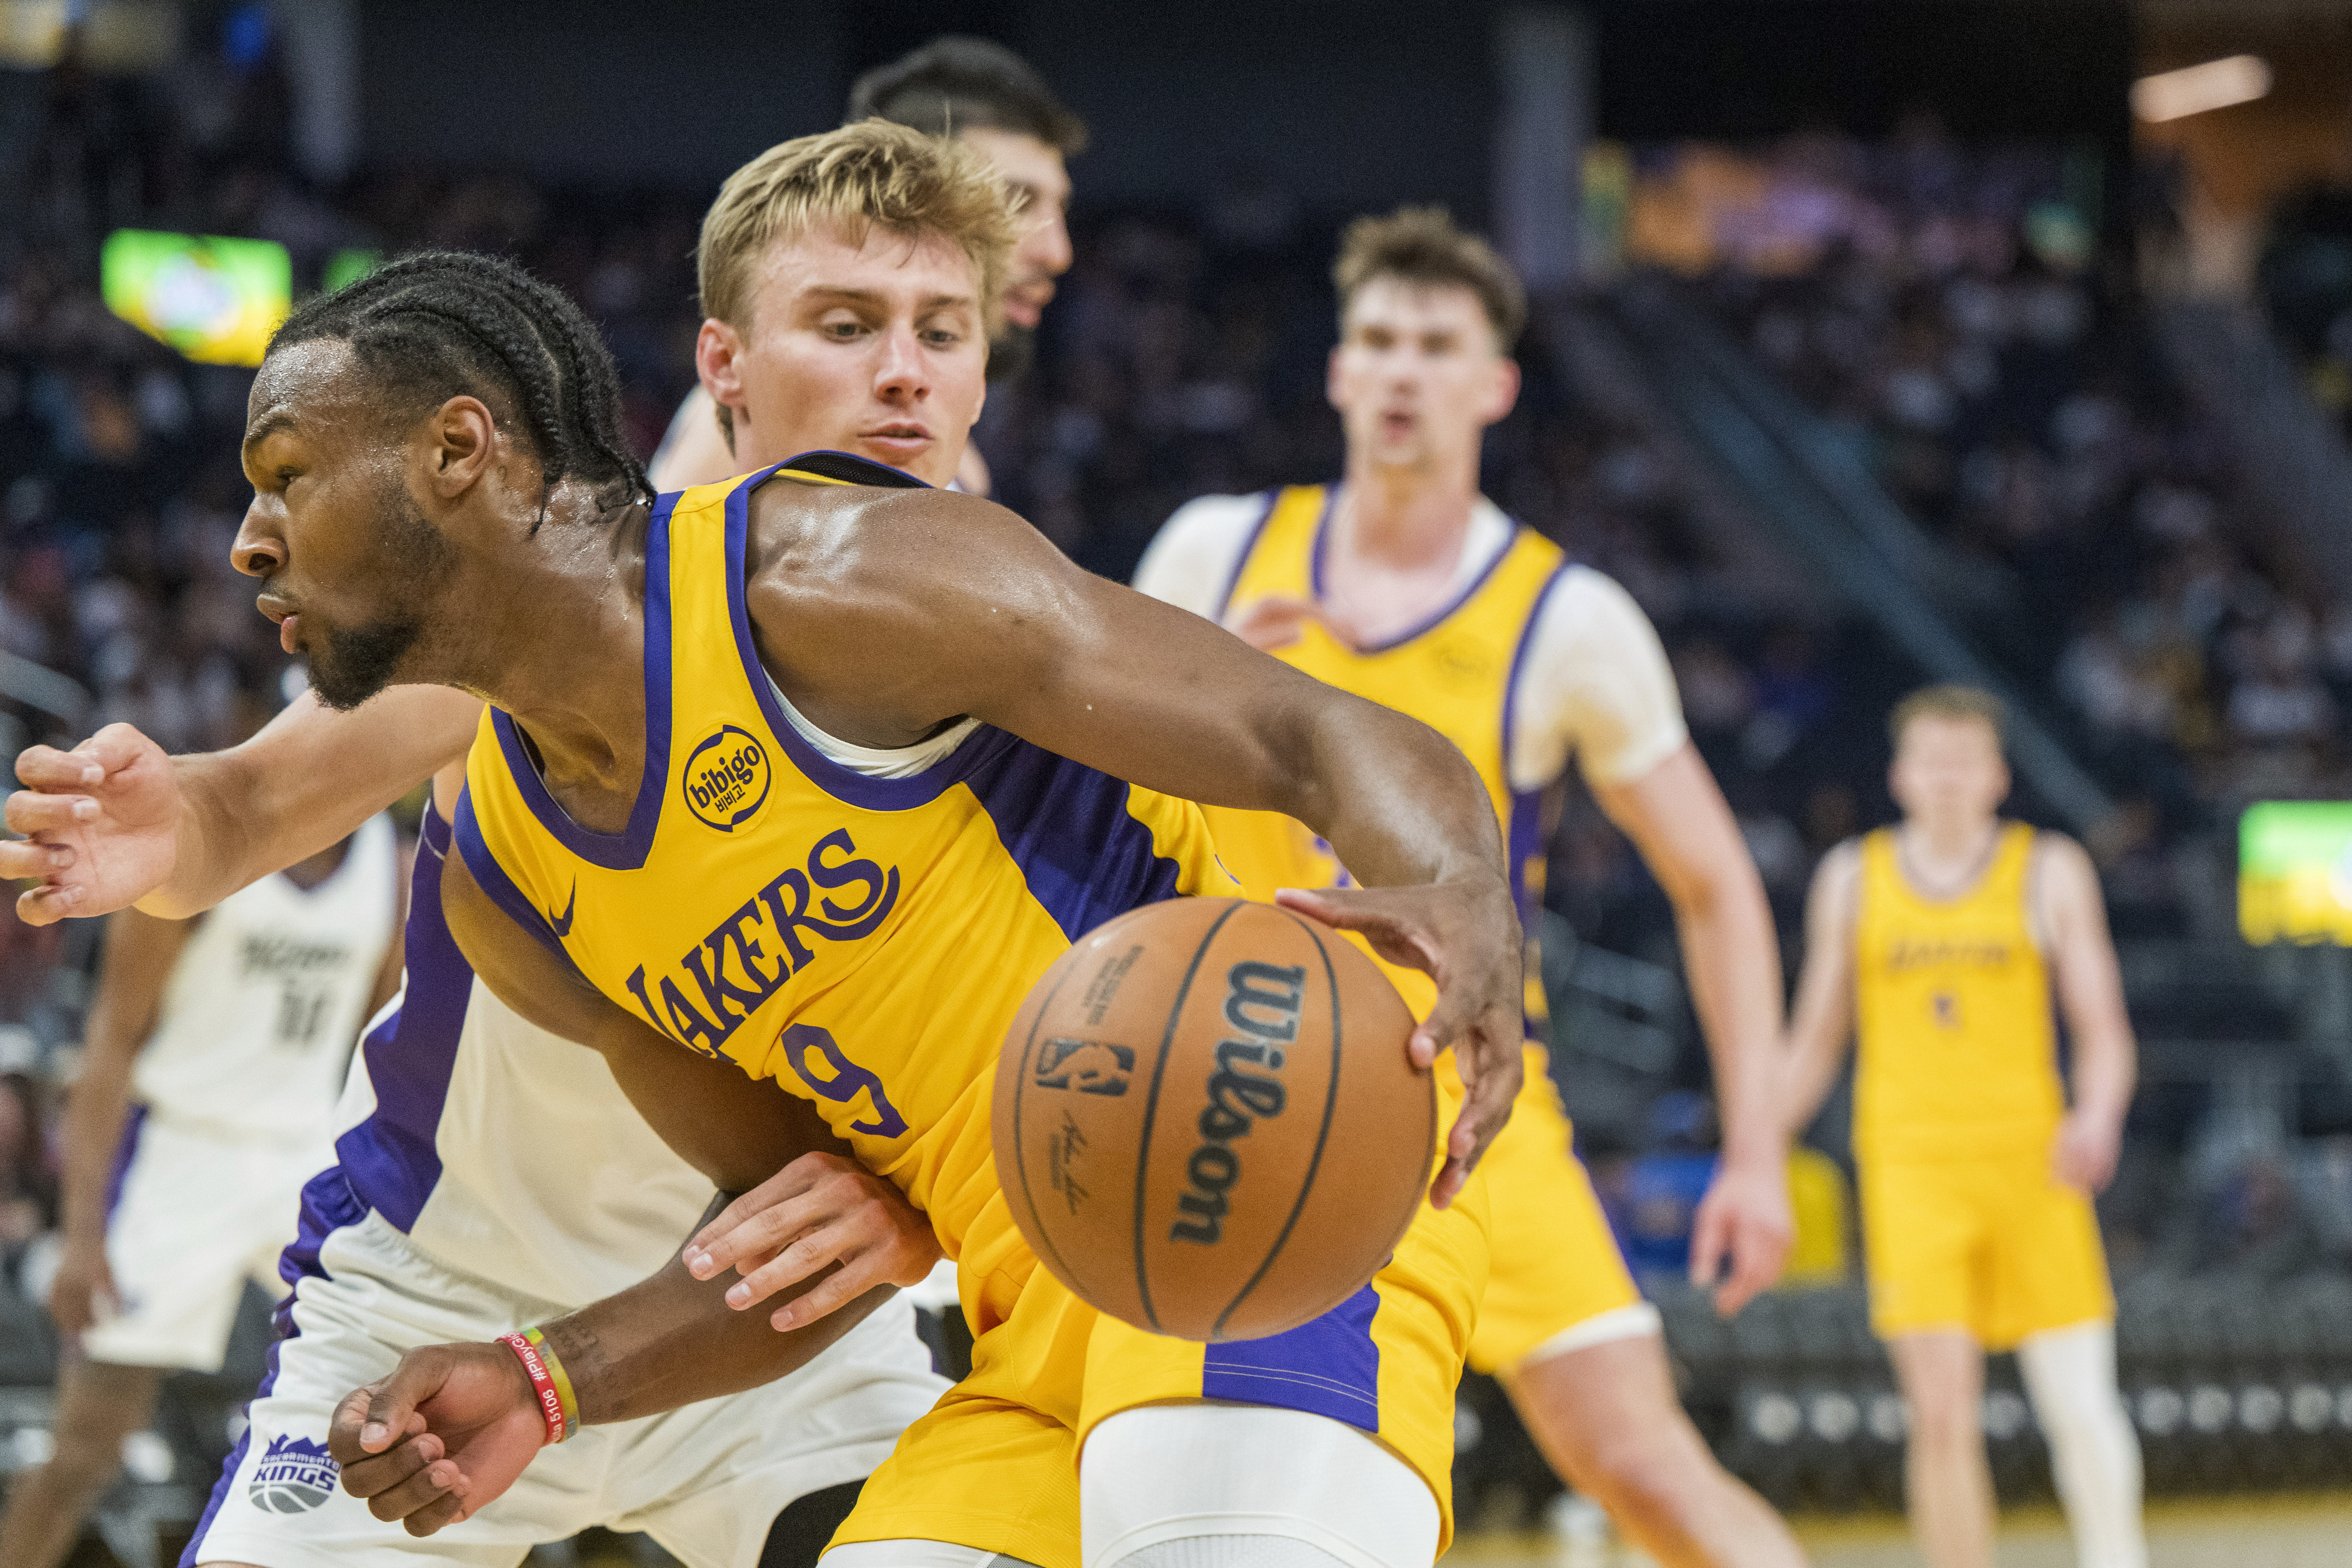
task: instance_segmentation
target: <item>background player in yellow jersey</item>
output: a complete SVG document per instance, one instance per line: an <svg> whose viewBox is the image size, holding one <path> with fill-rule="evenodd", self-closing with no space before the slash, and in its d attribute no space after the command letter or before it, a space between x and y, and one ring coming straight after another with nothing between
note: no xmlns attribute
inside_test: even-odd
<svg viewBox="0 0 2352 1568"><path fill-rule="evenodd" d="M1344 483L1192 502L1171 519L1138 569L1137 587L1212 618L1318 678L1412 714L1452 738L1479 769L1507 837L1524 917L1541 900L1543 800L1574 755L1604 810L1632 837L1675 904L1699 1014L1713 1048L1727 1136L1724 1166L1697 1218L1693 1272L1711 1283L1728 1255L1717 1306L1730 1313L1779 1274L1791 1234L1771 1071L1781 1009L1778 950L1762 889L1730 812L1684 730L1672 675L1649 622L1621 587L1504 515L1477 489L1481 435L1511 409L1519 380L1509 353L1525 317L1520 286L1498 256L1434 210L1407 210L1350 226L1335 270L1342 318L1328 384L1348 437ZM1540 1046L1529 1046L1526 1089L1488 1163L1495 1247L1470 1364L1499 1374L1549 1459L1668 1564L1782 1564L1801 1560L1795 1542L1763 1502L1720 1468L1676 1402L1654 1309L1639 1299L1570 1142ZM1288 818L1212 810L1221 854L1254 896L1346 879L1330 851ZM1395 973L1409 1000L1428 1005L1426 977ZM1532 961L1528 1013L1543 1011Z"/></svg>
<svg viewBox="0 0 2352 1568"><path fill-rule="evenodd" d="M2010 788L1997 700L1970 689L1941 687L1917 692L1895 710L1890 786L1904 821L1834 849L1817 870L1807 910L1807 951L1790 1028L1790 1127L1804 1126L1835 1078L1850 1035L1859 1035L1854 1121L1874 1328L1887 1343L1911 1414L1906 1470L1913 1528L1934 1568L1990 1568L1995 1512L1979 1420L1985 1351L2016 1348L2084 1568L2143 1568L2139 1454L2116 1392L2111 1296L2090 1196L2113 1176L2135 1074L2135 1047L2095 868L2074 841L1997 816ZM2074 1103L2068 1110L2055 1055L2053 1005L2063 1012L2072 1048Z"/></svg>
<svg viewBox="0 0 2352 1568"><path fill-rule="evenodd" d="M1015 203L1021 231L1012 252L986 371L991 383L1017 378L1032 362L1042 313L1074 258L1066 216L1072 189L1066 161L1086 147L1086 124L1059 100L1032 66L1001 44L971 37L945 36L866 73L852 86L845 123L877 117L934 135L951 136L981 154L997 172ZM648 470L656 488L665 491L716 481L762 465L739 460L731 413L722 416L709 389L698 383L680 405ZM982 496L991 493L989 468L977 446L967 442L951 476L956 488ZM892 464L899 460L877 450L864 453Z"/></svg>

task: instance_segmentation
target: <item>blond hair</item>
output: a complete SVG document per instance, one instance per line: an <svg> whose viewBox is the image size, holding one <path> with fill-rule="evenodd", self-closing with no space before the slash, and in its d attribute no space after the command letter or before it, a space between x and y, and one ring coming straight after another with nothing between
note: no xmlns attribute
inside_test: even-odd
<svg viewBox="0 0 2352 1568"><path fill-rule="evenodd" d="M2007 718L2006 705L2000 698L1981 689L1958 684L1942 684L1921 689L1906 697L1891 711L1888 722L1890 739L1899 748L1909 723L1922 718L1981 721L1990 729L1997 742L2004 738Z"/></svg>
<svg viewBox="0 0 2352 1568"><path fill-rule="evenodd" d="M862 245L875 226L904 239L940 236L955 243L975 267L984 324L992 337L998 327L1008 258L1019 233L1003 181L983 156L964 145L877 118L781 143L751 161L729 178L703 221L698 252L698 287L703 313L748 332L753 310L753 280L759 263L773 242L824 226L836 230L853 246ZM721 405L719 416L732 442L730 410Z"/></svg>
<svg viewBox="0 0 2352 1568"><path fill-rule="evenodd" d="M1484 238L1456 227L1445 208L1404 206L1386 216L1360 216L1346 228L1332 274L1343 319L1357 290L1378 278L1393 278L1412 284L1465 287L1476 296L1496 335L1498 351L1508 354L1524 327L1528 311L1524 289L1515 272Z"/></svg>

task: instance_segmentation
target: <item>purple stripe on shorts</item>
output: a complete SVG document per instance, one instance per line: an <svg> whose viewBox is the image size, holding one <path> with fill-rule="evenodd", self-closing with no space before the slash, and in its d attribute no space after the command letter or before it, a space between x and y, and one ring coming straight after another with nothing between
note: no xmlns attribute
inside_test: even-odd
<svg viewBox="0 0 2352 1568"><path fill-rule="evenodd" d="M336 1140L340 1169L329 1171L363 1206L373 1206L404 1233L412 1227L442 1173L436 1135L451 1083L474 975L446 925L440 900L440 877L450 843L450 827L436 810L425 812L423 841L415 857L404 949L405 982L399 1005L362 1038L361 1049L377 1103L373 1114Z"/></svg>
<svg viewBox="0 0 2352 1568"><path fill-rule="evenodd" d="M301 1193L297 1238L282 1253L278 1274L289 1286L289 1293L272 1316L276 1338L268 1351L266 1373L253 1397L256 1404L270 1395L279 1374L283 1346L299 1333L293 1315L294 1291L305 1278L328 1278L320 1258L327 1236L333 1231L361 1222L368 1210L353 1193L340 1167L329 1167L307 1182ZM229 1453L190 1541L179 1562L179 1568L196 1568L208 1532L231 1492L251 1443L250 1424Z"/></svg>
<svg viewBox="0 0 2352 1568"><path fill-rule="evenodd" d="M144 1103L134 1102L129 1106L126 1120L110 1170L105 1193L105 1216L110 1223L121 1202L149 1109Z"/></svg>
<svg viewBox="0 0 2352 1568"><path fill-rule="evenodd" d="M1370 1331L1380 1302L1376 1289L1368 1285L1332 1310L1296 1329L1265 1339L1213 1343L1205 1346L1202 1396L1320 1415L1376 1434L1381 1425L1378 1389L1380 1354Z"/></svg>

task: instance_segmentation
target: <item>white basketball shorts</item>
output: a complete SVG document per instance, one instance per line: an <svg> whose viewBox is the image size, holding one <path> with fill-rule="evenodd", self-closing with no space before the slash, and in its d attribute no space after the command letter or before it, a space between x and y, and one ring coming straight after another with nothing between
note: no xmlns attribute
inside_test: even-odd
<svg viewBox="0 0 2352 1568"><path fill-rule="evenodd" d="M333 1408L349 1391L390 1373L404 1351L428 1343L485 1340L567 1310L437 1267L374 1211L326 1234L310 1257L308 1233L320 1209L318 1186L341 1178L331 1172L305 1195L306 1237L288 1253L303 1271L289 1310L293 1333L272 1347L271 1370L250 1410L251 1426L228 1462L184 1563L244 1563L264 1568L412 1568L427 1562L513 1568L534 1544L562 1541L591 1527L648 1533L691 1568L753 1568L775 1516L802 1495L866 1477L944 1388L913 1328L912 1309L895 1299L803 1370L762 1388L633 1422L583 1428L572 1440L541 1452L512 1488L469 1520L421 1541L372 1516L363 1501L344 1492L324 1443Z"/></svg>
<svg viewBox="0 0 2352 1568"><path fill-rule="evenodd" d="M250 1279L276 1298L286 1292L278 1272L279 1254L295 1235L299 1196L304 1182L333 1158L323 1140L281 1144L262 1141L232 1142L186 1129L134 1106L116 1164L106 1239L107 1261L116 1287L116 1306L82 1336L83 1352L96 1362L216 1373L221 1367L245 1280Z"/></svg>

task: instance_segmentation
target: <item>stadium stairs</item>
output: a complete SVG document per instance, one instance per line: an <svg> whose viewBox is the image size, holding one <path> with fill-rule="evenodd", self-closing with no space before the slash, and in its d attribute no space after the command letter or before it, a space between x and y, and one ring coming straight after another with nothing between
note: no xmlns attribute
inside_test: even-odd
<svg viewBox="0 0 2352 1568"><path fill-rule="evenodd" d="M1852 615L1870 622L1929 679L1964 683L1993 689L2012 706L2012 755L2026 784L2056 816L2080 833L2108 817L2114 803L2044 711L1969 626L2008 614L2016 592L2000 570L1964 559L1929 536L1886 494L1847 441L1780 384L1670 282L1637 276L1577 307L1582 329L1622 342L1623 362L1633 367L1720 489L1739 498L1755 530Z"/></svg>
<svg viewBox="0 0 2352 1568"><path fill-rule="evenodd" d="M2156 339L2171 369L2236 452L2243 482L2243 521L2255 529L2267 551L2327 587L2333 597L2352 599L2352 456L2339 426L2309 395L2294 364L2252 306L2220 299L2177 299L2158 304L2151 316Z"/></svg>

